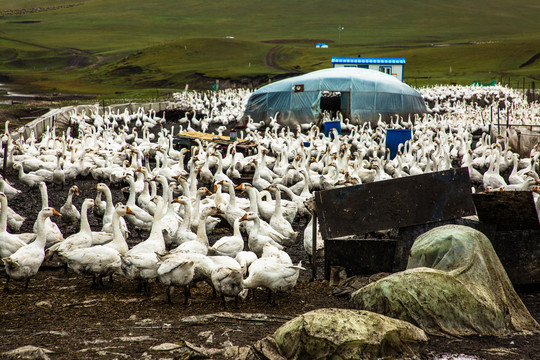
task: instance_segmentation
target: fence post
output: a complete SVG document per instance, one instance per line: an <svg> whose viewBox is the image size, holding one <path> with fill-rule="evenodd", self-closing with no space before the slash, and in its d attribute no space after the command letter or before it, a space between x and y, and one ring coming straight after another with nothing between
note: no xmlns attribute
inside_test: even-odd
<svg viewBox="0 0 540 360"><path fill-rule="evenodd" d="M314 209L312 212L313 220L312 225L313 223L312 230L312 265L312 281L316 280L317 274L316 260L317 252L317 211Z"/></svg>
<svg viewBox="0 0 540 360"><path fill-rule="evenodd" d="M4 179L6 176L6 171L7 165L9 141L8 142L9 138L5 133L4 136L2 138L2 145L4 149L3 168L3 173Z"/></svg>

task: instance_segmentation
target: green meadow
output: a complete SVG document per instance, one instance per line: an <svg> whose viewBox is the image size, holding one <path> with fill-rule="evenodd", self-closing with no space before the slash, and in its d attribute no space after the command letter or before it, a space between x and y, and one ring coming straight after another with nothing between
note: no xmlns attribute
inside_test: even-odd
<svg viewBox="0 0 540 360"><path fill-rule="evenodd" d="M448 83L469 84L474 81L487 82L495 80L520 88L540 78L540 3L528 0L455 1L344 0L337 2L314 0L309 1L259 0L233 1L154 0L1 0L0 5L0 82L18 84L30 90L99 94L110 97L119 97L183 89L187 83L193 88L205 88L217 79L230 79L242 84L254 86L298 72L306 72L329 67L331 56L385 56L406 58L404 81L414 86L423 86ZM315 49L316 42L327 42L329 49Z"/></svg>

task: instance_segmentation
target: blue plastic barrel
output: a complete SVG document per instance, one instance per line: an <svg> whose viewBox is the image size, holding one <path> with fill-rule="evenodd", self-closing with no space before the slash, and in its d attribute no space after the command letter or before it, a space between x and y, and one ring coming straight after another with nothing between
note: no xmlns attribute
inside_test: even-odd
<svg viewBox="0 0 540 360"><path fill-rule="evenodd" d="M325 121L324 124L324 133L327 137L331 135L331 131L332 129L336 129L339 135L340 133L341 135L341 123L338 119L338 121Z"/></svg>
<svg viewBox="0 0 540 360"><path fill-rule="evenodd" d="M390 151L390 158L393 159L396 155L398 148L399 144L404 144L408 140L412 139L412 134L411 129L387 129L386 136L386 146Z"/></svg>

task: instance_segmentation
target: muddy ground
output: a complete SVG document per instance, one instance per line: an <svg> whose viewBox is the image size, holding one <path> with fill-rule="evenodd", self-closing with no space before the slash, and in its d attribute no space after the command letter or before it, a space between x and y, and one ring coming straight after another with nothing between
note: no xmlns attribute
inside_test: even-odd
<svg viewBox="0 0 540 360"><path fill-rule="evenodd" d="M182 290L174 293L172 305L167 304L164 287L159 284L153 285L152 294L148 297L136 291L136 284L120 277L100 291L90 288L91 280L56 267L44 267L30 283L26 292L22 283L11 283L9 291L0 291L0 354L25 345L39 346L53 352L47 355L52 359L133 359L190 358L182 350L160 351L151 348L164 343L190 343L214 348L249 345L271 334L287 320L311 310L328 307L351 308L347 299L332 296L332 289L323 278L323 262L321 257L317 262L319 279L310 282L312 268L302 247L303 233L307 219L297 219L294 226L300 233L297 245L288 250L294 262L302 261L307 270L302 272L297 287L289 294L280 294L277 298L277 306L268 305L264 292L257 292L256 298L242 301L238 310L230 303L225 310L220 300L212 298L210 287L201 284L193 290L192 304L184 306ZM540 335L503 338L477 336L458 339L432 336L422 358L430 359L443 354L467 354L478 358L501 360L540 359ZM7 171L6 178L25 193L8 203L14 210L27 218L20 232L30 232L41 205L39 190L19 183L13 171ZM520 296L533 316L540 322L540 293L535 289L519 291ZM79 209L84 198L95 198L95 180L88 178L75 180L81 195L73 200ZM62 190L49 187L49 204L59 209L65 201L69 185ZM225 311L235 314L266 314L253 320L221 315L204 320L191 316L216 314ZM211 243L232 231L227 227L219 227L209 238ZM133 231L128 241L132 245L146 238L147 233ZM125 201L121 186L112 187L114 201ZM89 220L94 230L100 229L100 220L90 213ZM78 231L76 226L64 228L64 236ZM362 279L367 283L369 276Z"/></svg>

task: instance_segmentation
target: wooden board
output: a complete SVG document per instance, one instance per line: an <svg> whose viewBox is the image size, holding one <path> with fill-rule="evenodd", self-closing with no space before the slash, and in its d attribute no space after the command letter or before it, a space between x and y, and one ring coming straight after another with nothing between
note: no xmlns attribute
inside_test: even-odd
<svg viewBox="0 0 540 360"><path fill-rule="evenodd" d="M396 228L458 218L475 214L475 210L471 192L471 184L467 168L461 168L450 170L359 185L315 192L315 200L323 239L328 239L380 230Z"/></svg>
<svg viewBox="0 0 540 360"><path fill-rule="evenodd" d="M479 219L483 222L496 225L498 231L517 230L540 230L540 226L532 193L531 191L496 191L484 193L473 194L473 199Z"/></svg>

